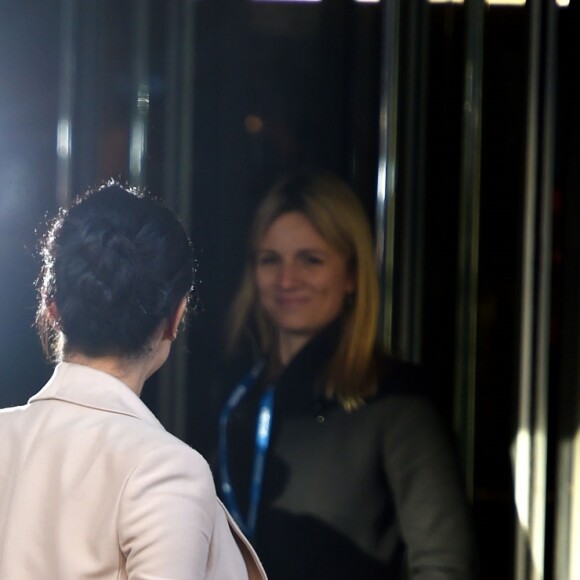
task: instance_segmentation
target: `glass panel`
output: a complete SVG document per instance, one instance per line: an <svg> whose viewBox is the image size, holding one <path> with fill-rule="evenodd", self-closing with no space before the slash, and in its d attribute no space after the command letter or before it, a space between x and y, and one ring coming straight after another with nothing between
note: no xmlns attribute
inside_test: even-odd
<svg viewBox="0 0 580 580"><path fill-rule="evenodd" d="M304 166L331 168L353 184L372 220L376 207L385 2L278 2L137 0L130 2L81 0L33 10L20 0L4 0L0 39L0 179L0 266L2 274L0 405L23 403L49 375L34 334L35 230L55 204L58 186L57 155L70 156L70 191L79 192L111 176L164 193L188 223L198 254L199 307L169 375L156 378L165 388L146 388L144 398L171 429L209 455L214 449L218 402L231 386L223 366L225 314L237 284L244 256L243 242L253 210L266 189L285 171ZM401 2L398 102L398 205L393 252L393 348L425 364L443 419L452 421L458 294L457 285L465 66L466 6ZM525 161L530 2L525 7L485 10L481 188L475 401L474 512L481 553L482 577L500 580L514 578L515 476L509 457L517 434L518 368ZM558 49L556 169L552 216L554 237L549 366L545 579L577 577L578 505L579 343L578 290L580 126L577 83L579 3L572 3L558 14L560 41ZM74 6L69 52L64 48L66 9ZM529 340L537 339L537 328L532 324ZM71 101L58 111L68 92Z"/></svg>

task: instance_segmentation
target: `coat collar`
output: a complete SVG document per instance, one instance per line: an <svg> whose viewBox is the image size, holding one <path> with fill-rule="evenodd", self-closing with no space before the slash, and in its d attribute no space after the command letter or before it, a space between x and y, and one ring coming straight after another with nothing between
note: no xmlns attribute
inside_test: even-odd
<svg viewBox="0 0 580 580"><path fill-rule="evenodd" d="M335 398L328 399L323 392L323 385L330 363L338 348L342 330L342 319L337 319L319 332L294 358L276 380L276 402L288 410L302 410L306 408L327 409L339 404ZM368 397L367 401L393 395L401 395L412 396L429 394L421 367L409 362L405 362L387 355L377 344L373 355L378 385L378 391L375 395Z"/></svg>
<svg viewBox="0 0 580 580"><path fill-rule="evenodd" d="M289 412L295 411L302 412L306 409L318 411L322 403L325 406L334 406L336 401L327 399L323 393L323 384L328 368L329 363L336 351L340 337L341 323L339 319L323 329L309 342L304 347L290 362L276 380L276 404L283 407Z"/></svg>
<svg viewBox="0 0 580 580"><path fill-rule="evenodd" d="M104 372L80 364L61 362L56 367L52 376L43 388L35 395L29 399L29 404L45 400L59 400L109 412L122 414L135 417L163 429L162 425L154 415L134 392L120 380Z"/></svg>

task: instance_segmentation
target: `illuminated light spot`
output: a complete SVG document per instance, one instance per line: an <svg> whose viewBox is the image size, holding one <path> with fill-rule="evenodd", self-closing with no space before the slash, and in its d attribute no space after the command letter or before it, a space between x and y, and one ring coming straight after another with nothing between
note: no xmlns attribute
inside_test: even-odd
<svg viewBox="0 0 580 580"><path fill-rule="evenodd" d="M277 3L275 2L282 3L311 3L320 2L323 0L252 0L255 2L268 3Z"/></svg>
<svg viewBox="0 0 580 580"><path fill-rule="evenodd" d="M527 430L521 428L517 434L514 450L515 454L514 460L515 472L514 477L516 510L521 528L527 536L530 530L530 515L529 511L530 505L530 479L531 475L530 471L531 457L531 437Z"/></svg>
<svg viewBox="0 0 580 580"><path fill-rule="evenodd" d="M244 125L247 132L251 134L256 134L260 133L263 129L264 125L263 120L259 117L255 115L247 115L244 120Z"/></svg>
<svg viewBox="0 0 580 580"><path fill-rule="evenodd" d="M526 0L485 0L485 3L489 5L504 6L523 6L526 4ZM463 4L465 0L427 0L433 4ZM568 0L562 0L565 1L570 1Z"/></svg>
<svg viewBox="0 0 580 580"><path fill-rule="evenodd" d="M515 6L523 6L526 4L526 0L486 0L486 3L490 5L494 5Z"/></svg>
<svg viewBox="0 0 580 580"><path fill-rule="evenodd" d="M69 120L63 119L58 122L57 131L57 154L59 158L63 159L67 159L70 154L70 135L71 133Z"/></svg>

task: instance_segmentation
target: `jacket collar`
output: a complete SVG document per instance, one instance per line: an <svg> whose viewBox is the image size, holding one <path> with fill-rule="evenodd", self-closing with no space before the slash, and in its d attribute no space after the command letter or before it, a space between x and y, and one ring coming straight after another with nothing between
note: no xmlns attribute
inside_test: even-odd
<svg viewBox="0 0 580 580"><path fill-rule="evenodd" d="M323 329L306 344L295 356L284 370L280 376L280 383L291 382L303 382L307 379L323 371L336 351L338 344L341 330L340 321L335 321Z"/></svg>
<svg viewBox="0 0 580 580"><path fill-rule="evenodd" d="M288 410L318 409L321 403L333 405L335 403L327 400L322 391L323 382L328 369L328 365L337 348L340 336L341 326L342 321L336 320L323 329L305 345L301 351L294 357L276 380L276 403Z"/></svg>
<svg viewBox="0 0 580 580"><path fill-rule="evenodd" d="M61 362L56 367L52 376L43 388L35 395L29 399L29 403L46 400L59 400L108 412L123 414L143 420L152 425L163 428L160 422L135 393L120 380L106 373L80 364Z"/></svg>

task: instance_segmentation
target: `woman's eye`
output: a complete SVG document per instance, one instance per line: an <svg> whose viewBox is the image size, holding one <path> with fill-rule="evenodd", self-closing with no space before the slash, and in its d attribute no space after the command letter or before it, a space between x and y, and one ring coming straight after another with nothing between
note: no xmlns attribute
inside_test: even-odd
<svg viewBox="0 0 580 580"><path fill-rule="evenodd" d="M278 262L278 256L277 256L273 254L266 254L258 256L257 261L257 265L268 265L273 264Z"/></svg>
<svg viewBox="0 0 580 580"><path fill-rule="evenodd" d="M312 265L318 265L323 263L323 261L321 257L314 255L305 255L304 260L307 264Z"/></svg>

